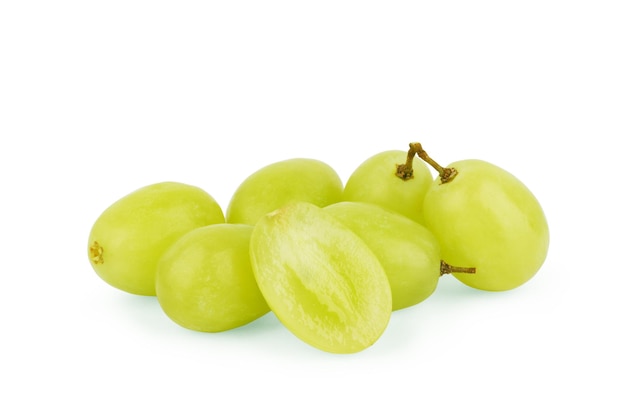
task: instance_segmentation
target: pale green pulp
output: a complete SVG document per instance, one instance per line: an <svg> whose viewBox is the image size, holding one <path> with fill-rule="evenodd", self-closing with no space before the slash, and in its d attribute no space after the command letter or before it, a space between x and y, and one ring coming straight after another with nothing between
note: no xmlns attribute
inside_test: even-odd
<svg viewBox="0 0 626 417"><path fill-rule="evenodd" d="M354 233L328 213L309 203L300 202L289 204L262 217L254 228L250 246L253 270L260 289L272 310L283 324L300 339L317 348L331 353L353 353L369 347L381 336L389 321L392 309L391 290L383 267L368 246Z"/></svg>

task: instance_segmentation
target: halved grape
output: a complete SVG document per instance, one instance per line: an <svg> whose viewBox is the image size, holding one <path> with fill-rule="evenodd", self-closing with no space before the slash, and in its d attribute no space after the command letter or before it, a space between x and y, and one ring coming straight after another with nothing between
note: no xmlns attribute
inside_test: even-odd
<svg viewBox="0 0 626 417"><path fill-rule="evenodd" d="M317 348L331 353L351 353L363 350L377 341L388 324L392 309L391 291L384 269L372 251L358 236L328 213L311 203L298 202L289 204L262 217L253 230L250 247L253 270L260 289L272 310L283 324L300 339Z"/></svg>
<svg viewBox="0 0 626 417"><path fill-rule="evenodd" d="M402 214L411 219L423 223L422 205L424 197L433 178L428 166L420 159L408 161L410 165L404 175L398 175L398 167L407 163L407 151L392 150L379 153L369 158L356 168L347 181L342 199L344 201L365 202L372 203Z"/></svg>
<svg viewBox="0 0 626 417"><path fill-rule="evenodd" d="M89 234L88 255L91 264L97 274L106 282L114 287L130 293L141 295L155 295L155 279L157 263L163 252L177 239L187 232L206 225L224 222L224 215L218 203L205 191L195 186L174 182L163 182L142 187L120 199L107 208L96 220Z"/></svg>
<svg viewBox="0 0 626 417"><path fill-rule="evenodd" d="M390 283L394 310L405 308L421 302L427 298L435 291L440 277L441 255L439 245L434 235L423 226L412 220L400 214L369 203L355 202L341 202L323 208L324 210L334 216L359 236L369 246L383 266Z"/></svg>
<svg viewBox="0 0 626 417"><path fill-rule="evenodd" d="M251 322L269 312L269 307L258 288L250 263L249 244L253 226L238 224L216 224L199 228L187 233L170 246L158 263L156 283L156 294L161 307L168 317L181 326L193 330L207 332L219 332L242 326Z"/></svg>
<svg viewBox="0 0 626 417"><path fill-rule="evenodd" d="M530 190L516 177L500 167L481 160L467 160L455 162L444 169L421 150L421 157L431 161L432 165L440 172L440 176L432 183L424 201L424 212L426 224L440 242L443 258L450 263L476 266L476 273L470 275L453 273L455 277L469 286L483 290L500 291L516 288L531 279L540 268L546 258L549 244L549 231L547 221L541 206Z"/></svg>
<svg viewBox="0 0 626 417"><path fill-rule="evenodd" d="M295 158L274 163L264 167L250 175L242 182L233 195L227 209L226 218L228 223L241 223L254 225L260 217L290 202L299 201L309 202L321 207L340 201L343 188L343 184L337 173L327 164L318 160L302 158Z"/></svg>

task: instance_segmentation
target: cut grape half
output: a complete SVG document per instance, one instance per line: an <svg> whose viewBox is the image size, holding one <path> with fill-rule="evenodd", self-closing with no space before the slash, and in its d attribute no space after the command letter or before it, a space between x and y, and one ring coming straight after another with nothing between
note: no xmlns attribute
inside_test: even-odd
<svg viewBox="0 0 626 417"><path fill-rule="evenodd" d="M334 353L354 353L369 347L377 341L387 326L392 310L391 290L384 269L372 251L357 235L329 214L313 204L301 202L286 205L262 217L253 230L250 247L252 266L259 287L271 309L282 323L295 335L307 343L321 350Z"/></svg>

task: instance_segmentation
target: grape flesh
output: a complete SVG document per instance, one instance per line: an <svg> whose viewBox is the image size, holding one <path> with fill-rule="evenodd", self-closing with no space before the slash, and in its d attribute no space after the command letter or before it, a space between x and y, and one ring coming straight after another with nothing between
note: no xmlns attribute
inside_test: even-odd
<svg viewBox="0 0 626 417"><path fill-rule="evenodd" d="M372 251L357 235L321 208L307 202L295 202L282 207L262 217L253 230L250 247L253 270L260 289L272 310L283 324L295 335L305 342L321 350L334 353L354 353L369 347L381 336L389 321L392 309L391 291L384 269Z"/></svg>
<svg viewBox="0 0 626 417"><path fill-rule="evenodd" d="M432 233L420 224L400 214L369 203L349 202L341 202L323 208L348 227L362 239L367 244L377 257L384 269L388 278L392 292L393 310L397 310L418 304L430 296L436 289L440 275L440 250L438 242Z"/></svg>
<svg viewBox="0 0 626 417"><path fill-rule="evenodd" d="M396 150L390 150L373 155L356 168L347 180L342 199L343 201L366 202L375 204L393 211L398 212L418 222L423 223L422 205L424 197L433 179L430 169L422 160L417 159L413 160L413 178L404 181L396 175L397 165L405 163L408 152Z"/></svg>
<svg viewBox="0 0 626 417"><path fill-rule="evenodd" d="M304 158L295 158L274 163L264 167L247 177L234 192L226 212L226 220L230 223L241 223L254 225L260 217L290 202L299 201L309 202L321 207L340 201L343 189L343 183L334 169L322 161Z"/></svg>
<svg viewBox="0 0 626 417"><path fill-rule="evenodd" d="M533 277L546 259L549 243L549 233L547 221L541 206L530 190L517 178L500 167L481 160L464 160L448 165L456 169L457 174L451 181L443 183L439 177L432 184L424 200L424 213L427 226L437 238L441 246L442 258L451 264L477 267L475 274L452 274L458 279L469 286L483 290L498 291L513 289L523 284Z"/></svg>
<svg viewBox="0 0 626 417"><path fill-rule="evenodd" d="M155 295L155 282L157 263L163 252L177 239L187 232L206 225L224 222L224 216L220 207L213 197L198 187L176 182L162 182L143 187L121 198L108 207L97 219L91 229L88 242L88 257L95 272L107 283L121 290L138 295Z"/></svg>
<svg viewBox="0 0 626 417"><path fill-rule="evenodd" d="M250 264L249 247L252 226L240 224L215 224L193 230L184 235L168 248L158 263L156 283L156 294L161 307L168 317L181 326L195 331L212 332L219 332L242 326L251 322L269 312L269 308L258 287Z"/></svg>

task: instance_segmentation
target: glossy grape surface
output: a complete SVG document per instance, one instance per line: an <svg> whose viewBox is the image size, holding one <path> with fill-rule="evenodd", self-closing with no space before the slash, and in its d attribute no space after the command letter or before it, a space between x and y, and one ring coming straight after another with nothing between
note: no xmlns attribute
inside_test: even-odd
<svg viewBox="0 0 626 417"><path fill-rule="evenodd" d="M211 224L224 222L224 215L218 203L207 193L198 187L174 182L163 182L143 187L121 198L106 209L97 219L91 229L88 242L88 256L91 264L95 271L104 281L117 288L130 293L141 295L155 295L155 280L157 264L161 255L173 242L184 234L196 228Z"/></svg>
<svg viewBox="0 0 626 417"><path fill-rule="evenodd" d="M379 205L390 210L398 212L416 221L423 223L422 205L424 197L433 179L431 171L423 161L416 158L413 162L413 178L405 181L396 176L396 165L406 163L407 151L391 150L382 152L371 157L358 166L347 180L342 200L346 201L367 202Z"/></svg>
<svg viewBox="0 0 626 417"><path fill-rule="evenodd" d="M274 163L264 167L252 174L243 181L234 193L227 209L226 220L231 223L255 224L261 216L290 202L299 201L309 202L321 207L340 201L343 188L343 184L337 173L327 164L318 160L302 158L295 158Z"/></svg>
<svg viewBox="0 0 626 417"><path fill-rule="evenodd" d="M537 199L522 182L510 173L490 163L479 160L464 160L449 165L459 172L450 182L442 184L439 178L433 182L424 200L424 212L426 224L438 239L442 250L442 258L451 264L476 267L476 274L453 274L457 279L474 288L496 291L507 290L520 286L534 276L546 259L549 243L549 232L546 217Z"/></svg>
<svg viewBox="0 0 626 417"><path fill-rule="evenodd" d="M258 287L250 264L249 247L252 226L240 224L215 224L190 231L171 245L161 258L158 265L156 283L156 295L163 310L172 320L183 327L193 330L207 332L219 332L235 328L250 323L268 312L269 308Z"/></svg>
<svg viewBox="0 0 626 417"><path fill-rule="evenodd" d="M384 269L372 251L358 236L328 213L309 203L299 202L286 205L261 218L254 228L250 244L253 270L262 293L274 313L291 332L307 343L321 350L336 353L353 353L369 347L381 336L389 321L392 309L391 291Z"/></svg>
<svg viewBox="0 0 626 417"><path fill-rule="evenodd" d="M437 241L433 234L420 224L400 214L369 203L349 202L341 202L325 207L324 211L328 212L357 234L372 250L384 268L391 287L393 304L393 310L405 308L416 304L428 298L436 289L440 275L440 249Z"/></svg>

